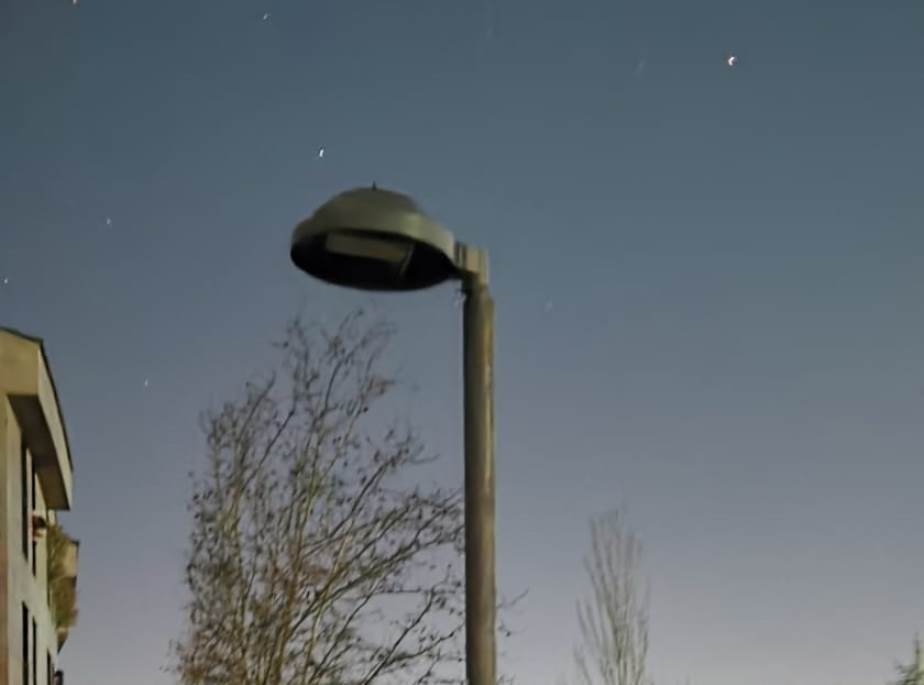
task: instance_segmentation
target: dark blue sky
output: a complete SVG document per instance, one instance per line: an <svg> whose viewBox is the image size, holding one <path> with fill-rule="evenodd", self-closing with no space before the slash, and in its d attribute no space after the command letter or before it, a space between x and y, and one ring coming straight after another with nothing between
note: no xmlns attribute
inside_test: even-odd
<svg viewBox="0 0 924 685"><path fill-rule="evenodd" d="M530 588L512 621L521 632L506 645L505 668L524 684L547 684L569 672L588 516L622 506L646 545L652 589L652 668L658 684L858 685L884 681L923 624L924 304L924 4L916 0L890 2L611 0L226 0L220 1L0 0L0 322L45 338L68 424L76 469L76 506L66 523L81 540L80 621L62 655L71 685L161 685L168 643L178 630L188 473L202 452L196 417L272 360L269 344L296 311L333 322L356 304L370 304L400 324L394 359L414 385L401 404L444 457L445 476L460 475L459 316L454 290L373 298L321 285L294 271L286 251L291 226L334 192L371 182L410 193L462 239L490 249L497 306L498 548L500 586L510 594Z"/></svg>

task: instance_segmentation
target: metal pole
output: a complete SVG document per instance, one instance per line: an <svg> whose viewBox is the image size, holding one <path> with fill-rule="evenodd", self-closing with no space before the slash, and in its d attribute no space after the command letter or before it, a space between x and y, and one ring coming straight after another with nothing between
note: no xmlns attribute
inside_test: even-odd
<svg viewBox="0 0 924 685"><path fill-rule="evenodd" d="M463 316L464 358L465 538L466 615L466 670L469 685L496 685L496 654L495 525L494 421L493 404L493 327L494 305L488 290L486 272L467 273L462 281L466 297Z"/></svg>

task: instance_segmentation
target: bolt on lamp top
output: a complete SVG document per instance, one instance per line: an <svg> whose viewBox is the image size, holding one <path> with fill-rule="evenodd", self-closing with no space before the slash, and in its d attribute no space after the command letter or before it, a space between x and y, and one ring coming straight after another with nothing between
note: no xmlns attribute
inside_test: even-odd
<svg viewBox="0 0 924 685"><path fill-rule="evenodd" d="M367 290L411 290L429 287L460 275L456 262L456 243L452 234L428 216L406 195L377 188L357 188L337 195L318 208L310 217L297 225L293 232L290 254L295 265L305 272L330 283Z"/></svg>

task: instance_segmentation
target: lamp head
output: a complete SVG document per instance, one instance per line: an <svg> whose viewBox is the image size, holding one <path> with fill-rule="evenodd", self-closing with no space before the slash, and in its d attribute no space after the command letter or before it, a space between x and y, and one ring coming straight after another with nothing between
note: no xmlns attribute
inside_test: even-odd
<svg viewBox="0 0 924 685"><path fill-rule="evenodd" d="M290 254L293 261L301 270L325 281L344 286L367 290L399 291L426 288L459 275L455 260L456 245L452 234L428 216L406 195L374 187L353 189L339 194L321 206L307 219L298 224L293 233Z"/></svg>

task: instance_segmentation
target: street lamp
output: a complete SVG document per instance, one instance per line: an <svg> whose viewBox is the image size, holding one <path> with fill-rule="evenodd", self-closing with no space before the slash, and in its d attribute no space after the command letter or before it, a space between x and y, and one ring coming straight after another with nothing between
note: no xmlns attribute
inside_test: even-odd
<svg viewBox="0 0 924 685"><path fill-rule="evenodd" d="M293 230L290 256L297 267L311 275L333 284L366 290L405 291L431 287L449 279L460 279L465 297L463 324L465 491L466 666L468 685L496 685L495 608L495 499L493 397L493 303L488 288L487 256L483 250L457 242L451 233L425 214L408 196L374 187L349 190L330 199Z"/></svg>

